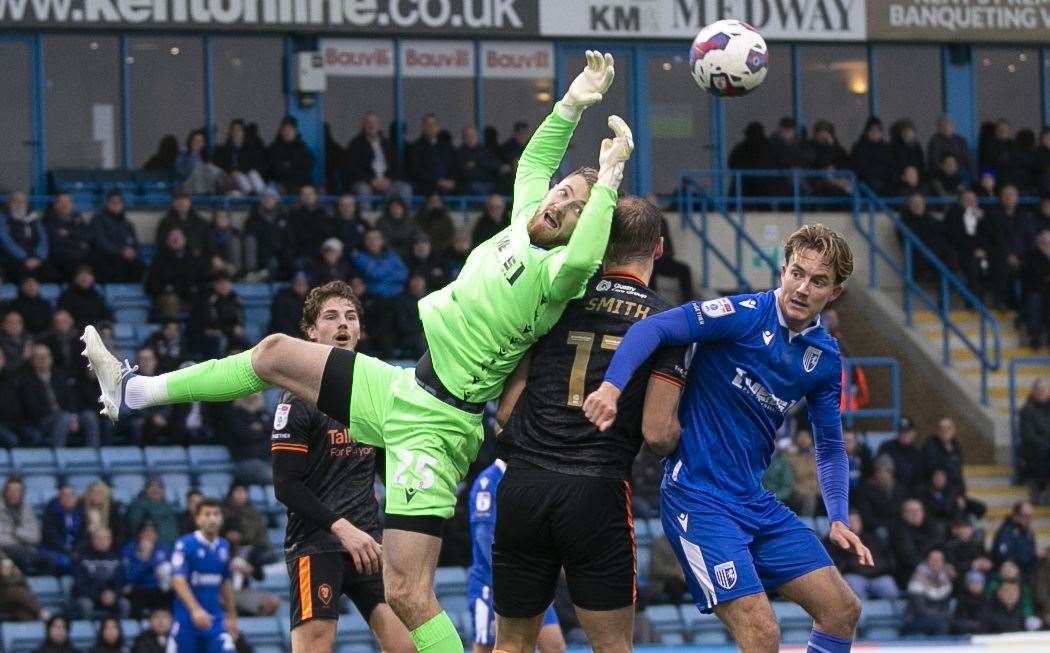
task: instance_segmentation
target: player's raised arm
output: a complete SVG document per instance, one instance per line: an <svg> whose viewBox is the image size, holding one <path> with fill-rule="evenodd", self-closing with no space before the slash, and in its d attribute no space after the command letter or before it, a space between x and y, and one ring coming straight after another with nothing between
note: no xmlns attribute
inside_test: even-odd
<svg viewBox="0 0 1050 653"><path fill-rule="evenodd" d="M576 77L563 97L555 106L554 110L540 125L531 137L519 160L515 177L512 220L525 215L531 216L536 203L548 192L551 177L560 165L573 132L584 110L601 100L613 81L615 73L613 55L587 50L586 55L586 65L583 71Z"/></svg>
<svg viewBox="0 0 1050 653"><path fill-rule="evenodd" d="M608 117L608 125L615 135L612 139L604 139L600 150L598 179L582 212L566 247L548 262L548 275L551 285L550 296L556 300L565 301L574 297L581 292L585 283L600 265L608 243L613 213L617 200L617 189L622 180L624 168L634 149L633 134L624 120L616 115Z"/></svg>

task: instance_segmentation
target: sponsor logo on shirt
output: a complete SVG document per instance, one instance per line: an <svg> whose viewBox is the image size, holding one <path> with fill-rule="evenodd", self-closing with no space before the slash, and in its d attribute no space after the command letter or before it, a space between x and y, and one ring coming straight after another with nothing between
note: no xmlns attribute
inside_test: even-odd
<svg viewBox="0 0 1050 653"><path fill-rule="evenodd" d="M688 526L688 515L685 513L679 513L677 517L678 522L684 532L687 532Z"/></svg>
<svg viewBox="0 0 1050 653"><path fill-rule="evenodd" d="M701 309L704 314L711 318L720 318L735 313L735 308L731 300L725 297L706 301L701 304Z"/></svg>
<svg viewBox="0 0 1050 653"><path fill-rule="evenodd" d="M763 331L762 335L764 343L768 346L771 342L775 334L771 331L765 330L767 331Z"/></svg>
<svg viewBox="0 0 1050 653"><path fill-rule="evenodd" d="M223 577L221 574L213 573L204 573L195 571L190 574L190 586L217 586L221 585L223 581Z"/></svg>
<svg viewBox="0 0 1050 653"><path fill-rule="evenodd" d="M326 432L330 443L329 455L333 457L362 456L371 455L374 451L374 447L362 445L356 442L349 434L349 429L330 429Z"/></svg>
<svg viewBox="0 0 1050 653"><path fill-rule="evenodd" d="M733 386L746 390L765 408L784 414L797 402L794 401L786 401L777 397L759 382L753 380L748 376L746 371L740 368L736 368L736 375L732 382Z"/></svg>

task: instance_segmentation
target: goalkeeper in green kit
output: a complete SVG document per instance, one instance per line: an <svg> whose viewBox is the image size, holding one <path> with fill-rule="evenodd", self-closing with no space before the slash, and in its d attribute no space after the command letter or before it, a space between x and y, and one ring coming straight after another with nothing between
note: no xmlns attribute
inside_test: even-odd
<svg viewBox="0 0 1050 653"><path fill-rule="evenodd" d="M511 225L473 250L456 281L418 302L428 348L415 369L401 369L356 352L273 334L247 352L154 377L138 376L126 361L123 365L105 348L96 330L88 325L82 338L89 364L95 370L102 390L103 414L115 420L134 410L157 405L201 401L227 401L277 385L311 402L332 418L346 425L354 441L386 448L386 515L383 539L384 583L387 602L409 629L418 651L462 652L461 639L433 592L433 578L439 554L444 520L454 515L456 485L462 480L482 441L482 413L485 402L499 397L505 380L531 345L554 325L567 303L581 293L603 258L624 166L633 149L632 133L620 117L607 119L616 137L601 142L598 171L582 167L551 188L550 183L584 109L600 101L614 78L613 56L587 51L587 64L548 118L538 127L521 157L515 182ZM352 533L344 533L345 519L329 526L340 540L349 544ZM275 438L281 437L281 408L275 415Z"/></svg>

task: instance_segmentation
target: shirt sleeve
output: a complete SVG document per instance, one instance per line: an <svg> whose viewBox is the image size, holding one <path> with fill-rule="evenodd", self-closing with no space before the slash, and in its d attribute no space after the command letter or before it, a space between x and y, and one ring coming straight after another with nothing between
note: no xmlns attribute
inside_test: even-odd
<svg viewBox="0 0 1050 653"><path fill-rule="evenodd" d="M536 206L550 189L550 179L561 163L577 123L563 118L555 109L540 125L533 134L519 159L514 184L512 222L533 214Z"/></svg>
<svg viewBox="0 0 1050 653"><path fill-rule="evenodd" d="M583 291L586 283L601 264L608 243L617 196L616 191L607 186L597 184L592 187L590 195L567 245L547 260L551 297L557 301L566 301L575 297Z"/></svg>
<svg viewBox="0 0 1050 653"><path fill-rule="evenodd" d="M659 378L680 387L684 387L688 369L688 356L690 348L684 345L659 348L653 355L653 364L650 376Z"/></svg>
<svg viewBox="0 0 1050 653"><path fill-rule="evenodd" d="M848 524L849 465L843 441L839 403L841 384L839 356L835 355L834 360L824 363L830 370L821 385L807 395L809 413L815 444L814 450L818 480L830 521L840 521Z"/></svg>
<svg viewBox="0 0 1050 653"><path fill-rule="evenodd" d="M275 494L278 500L299 517L319 528L327 530L341 517L327 507L304 482L307 469L307 461L313 424L313 412L300 400L286 392L275 412L274 429L271 439L271 457L274 474Z"/></svg>
<svg viewBox="0 0 1050 653"><path fill-rule="evenodd" d="M188 571L187 560L188 558L185 541L181 539L176 542L171 558L171 574L174 576L188 576Z"/></svg>

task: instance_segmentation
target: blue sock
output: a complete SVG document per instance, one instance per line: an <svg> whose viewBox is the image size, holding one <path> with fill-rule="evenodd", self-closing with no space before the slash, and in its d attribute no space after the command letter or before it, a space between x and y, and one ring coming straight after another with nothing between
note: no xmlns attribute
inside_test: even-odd
<svg viewBox="0 0 1050 653"><path fill-rule="evenodd" d="M845 639L812 629L808 642L807 653L849 653L853 639Z"/></svg>

